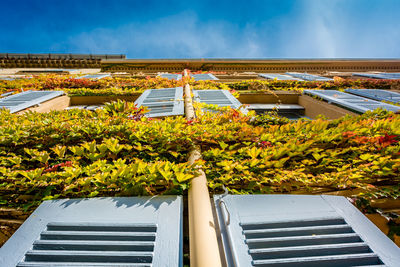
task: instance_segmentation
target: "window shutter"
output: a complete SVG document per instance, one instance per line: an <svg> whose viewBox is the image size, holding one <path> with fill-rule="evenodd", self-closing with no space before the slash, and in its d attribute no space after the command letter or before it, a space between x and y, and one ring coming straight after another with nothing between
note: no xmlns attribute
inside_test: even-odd
<svg viewBox="0 0 400 267"><path fill-rule="evenodd" d="M138 107L143 106L147 107L151 110L145 115L148 117L159 117L180 115L184 115L183 91L183 87L175 87L177 88L157 89L152 89L144 91L142 95L134 102Z"/></svg>
<svg viewBox="0 0 400 267"><path fill-rule="evenodd" d="M24 92L5 97L0 99L0 108L5 108L9 109L11 113L14 113L36 105L54 98L66 94L62 91L26 91Z"/></svg>
<svg viewBox="0 0 400 267"><path fill-rule="evenodd" d="M369 78L378 79L384 79L384 77L383 76L379 74L369 73L353 73L352 76L357 76Z"/></svg>
<svg viewBox="0 0 400 267"><path fill-rule="evenodd" d="M301 79L292 77L292 76L282 74L270 73L262 73L264 74L259 74L259 76L267 79L271 79L284 80L293 80L304 81Z"/></svg>
<svg viewBox="0 0 400 267"><path fill-rule="evenodd" d="M352 76L357 76L369 78L378 79L400 79L400 73L353 73Z"/></svg>
<svg viewBox="0 0 400 267"><path fill-rule="evenodd" d="M221 107L224 107L228 106L237 109L242 105L228 90L193 90L193 94L196 101L201 103L217 105Z"/></svg>
<svg viewBox="0 0 400 267"><path fill-rule="evenodd" d="M13 94L12 90L11 92L7 92L0 95L0 98L12 95Z"/></svg>
<svg viewBox="0 0 400 267"><path fill-rule="evenodd" d="M55 200L43 202L0 250L0 266L4 267L19 266L160 266L182 266L182 198L178 196L159 196L155 197L133 197Z"/></svg>
<svg viewBox="0 0 400 267"><path fill-rule="evenodd" d="M77 71L73 69L54 69L40 68L38 69L23 69L17 72L17 74L26 73L58 73L63 74L70 73L72 71Z"/></svg>
<svg viewBox="0 0 400 267"><path fill-rule="evenodd" d="M400 73L380 73L380 75L384 77L384 79L400 79Z"/></svg>
<svg viewBox="0 0 400 267"><path fill-rule="evenodd" d="M83 76L76 78L79 79L90 79L97 80L108 77L111 77L111 74L90 74L88 75Z"/></svg>
<svg viewBox="0 0 400 267"><path fill-rule="evenodd" d="M318 266L399 266L400 260L400 249L360 212L343 197L333 196L281 195L219 195L214 198L225 253L228 266L285 266L296 267L305 266L309 267Z"/></svg>
<svg viewBox="0 0 400 267"><path fill-rule="evenodd" d="M356 95L360 96L365 97L379 101L389 101L395 103L400 103L400 93L395 92L386 90L376 89L352 89L351 88L344 90L347 92Z"/></svg>
<svg viewBox="0 0 400 267"><path fill-rule="evenodd" d="M182 79L182 75L181 74L177 74L163 73L164 74L160 74L157 76L164 78L177 80L181 80Z"/></svg>
<svg viewBox="0 0 400 267"><path fill-rule="evenodd" d="M285 73L287 74L294 77L299 78L306 81L333 81L333 79L324 77L322 76L314 75L306 73L300 73L290 72Z"/></svg>
<svg viewBox="0 0 400 267"><path fill-rule="evenodd" d="M194 81L207 80L220 80L212 74L210 73L206 73L208 74L196 74L190 75L196 80Z"/></svg>
<svg viewBox="0 0 400 267"><path fill-rule="evenodd" d="M400 109L400 107L393 105L385 103L346 93L335 90L304 90L303 92L307 94L317 96L325 100L329 103L334 103L350 109L358 112L363 113L369 110L374 110L380 108L385 109L389 111L396 111Z"/></svg>

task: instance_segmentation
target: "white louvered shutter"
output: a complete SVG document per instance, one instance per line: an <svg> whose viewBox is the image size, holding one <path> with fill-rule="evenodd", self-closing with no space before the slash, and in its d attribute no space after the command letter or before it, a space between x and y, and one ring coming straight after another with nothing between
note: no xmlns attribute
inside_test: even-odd
<svg viewBox="0 0 400 267"><path fill-rule="evenodd" d="M344 197L332 196L282 195L220 195L214 197L220 230L221 230L224 249L228 266L258 266L311 267L322 266L326 267L367 266L400 266L400 249Z"/></svg>
<svg viewBox="0 0 400 267"><path fill-rule="evenodd" d="M287 74L294 77L299 78L306 81L333 81L333 79L317 75L314 75L306 73L286 72L288 73L285 74Z"/></svg>
<svg viewBox="0 0 400 267"><path fill-rule="evenodd" d="M155 197L126 197L83 199L71 199L47 201L41 204L0 250L0 266L4 267L53 266L143 266L182 266L182 198L178 196L159 196Z"/></svg>
<svg viewBox="0 0 400 267"><path fill-rule="evenodd" d="M242 104L227 90L193 90L194 97L195 101L202 103L209 104L217 105L221 107L224 107L229 106L236 109L240 107Z"/></svg>
<svg viewBox="0 0 400 267"><path fill-rule="evenodd" d="M194 81L207 80L220 80L212 74L211 73L207 73L205 74L194 74L190 75L196 80Z"/></svg>
<svg viewBox="0 0 400 267"><path fill-rule="evenodd" d="M142 95L134 102L138 107L143 106L147 107L150 111L145 115L148 117L162 117L169 116L184 115L183 91L183 87L175 87L177 88L157 89L152 89L144 91Z"/></svg>
<svg viewBox="0 0 400 267"><path fill-rule="evenodd" d="M389 111L396 111L400 110L400 107L393 105L385 103L354 95L335 90L303 90L305 94L317 96L321 98L329 103L334 103L344 107L358 112L363 113L369 110L374 110L380 108L385 109Z"/></svg>
<svg viewBox="0 0 400 267"><path fill-rule="evenodd" d="M111 74L91 74L83 76L76 78L79 79L88 79L97 80L102 79L107 77L111 77Z"/></svg>
<svg viewBox="0 0 400 267"><path fill-rule="evenodd" d="M9 109L11 113L14 113L36 105L38 105L44 102L65 94L63 91L26 91L24 92L8 96L0 99L0 108L5 108Z"/></svg>
<svg viewBox="0 0 400 267"><path fill-rule="evenodd" d="M400 93L395 92L387 90L377 89L355 89L349 88L345 90L345 91L352 94L360 96L365 97L379 101L389 101L395 103L400 103Z"/></svg>
<svg viewBox="0 0 400 267"><path fill-rule="evenodd" d="M182 79L182 75L180 74L176 74L164 73L159 75L158 76L160 77L169 79L180 80Z"/></svg>
<svg viewBox="0 0 400 267"><path fill-rule="evenodd" d="M286 80L292 80L303 81L302 79L296 78L288 75L272 73L263 73L261 74L257 74L261 77L268 79Z"/></svg>
<svg viewBox="0 0 400 267"><path fill-rule="evenodd" d="M369 78L376 79L400 79L400 73L353 73L352 76L357 76Z"/></svg>

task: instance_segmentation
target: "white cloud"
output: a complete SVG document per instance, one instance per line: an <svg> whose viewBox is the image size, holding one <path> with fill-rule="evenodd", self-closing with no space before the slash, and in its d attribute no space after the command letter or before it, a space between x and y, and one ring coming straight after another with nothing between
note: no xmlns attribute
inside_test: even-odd
<svg viewBox="0 0 400 267"><path fill-rule="evenodd" d="M243 29L227 22L215 20L204 23L198 20L197 16L193 13L182 13L173 16L155 19L151 22L146 24L134 23L123 25L115 29L105 28L98 28L91 31L72 36L62 44L63 48L73 51L79 51L87 53L126 53L134 58L144 54L149 58L156 58L187 57L195 58L208 57L262 57L262 52L258 42L253 41L257 37L253 28L250 24Z"/></svg>
<svg viewBox="0 0 400 267"><path fill-rule="evenodd" d="M150 22L142 23L135 22L123 25L116 28L99 28L72 36L63 42L52 47L53 51L59 49L73 53L125 53L131 58L201 58L205 57L234 58L263 58L267 57L306 58L363 57L400 57L400 19L395 19L395 23L388 23L385 16L386 9L375 15L373 8L366 14L358 14L357 6L347 5L348 1L340 0L321 1L317 0L303 0L294 12L282 15L273 19L267 19L256 24L237 25L231 22L217 19L201 21L194 12L184 12L171 16L156 18Z"/></svg>

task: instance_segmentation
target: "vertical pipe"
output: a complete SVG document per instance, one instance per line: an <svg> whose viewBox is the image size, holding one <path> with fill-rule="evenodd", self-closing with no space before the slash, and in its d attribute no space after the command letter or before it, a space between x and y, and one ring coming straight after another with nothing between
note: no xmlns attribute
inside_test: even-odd
<svg viewBox="0 0 400 267"><path fill-rule="evenodd" d="M222 266L216 231L216 226L214 220L210 198L205 174L200 168L199 170L200 175L192 179L188 194L189 231L190 253L190 265L196 267L218 267ZM185 112L187 120L193 120L195 116L191 94L190 85L186 83L184 88L185 90ZM200 147L194 146L190 152L188 160L189 164L194 164L195 161L201 158ZM188 75L186 69L184 72L184 76Z"/></svg>

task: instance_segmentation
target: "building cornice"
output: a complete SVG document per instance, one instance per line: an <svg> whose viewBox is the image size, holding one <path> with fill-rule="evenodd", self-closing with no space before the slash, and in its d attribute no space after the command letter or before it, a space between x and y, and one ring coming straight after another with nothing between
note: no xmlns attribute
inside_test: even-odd
<svg viewBox="0 0 400 267"><path fill-rule="evenodd" d="M189 69L193 71L208 71L232 73L254 72L259 73L281 73L289 71L316 73L324 74L323 73L336 71L341 72L356 72L375 71L400 72L400 59L103 59L81 59L63 58L55 59L51 57L44 58L40 58L36 55L25 58L0 58L0 68L101 68L102 71L113 72L148 73L167 72L181 72L185 69Z"/></svg>
<svg viewBox="0 0 400 267"><path fill-rule="evenodd" d="M276 72L297 71L316 72L318 73L328 71L383 71L396 72L400 71L400 59L267 59L175 59L128 59L124 60L101 60L102 71L150 72L179 72L186 68L195 71L238 72Z"/></svg>

